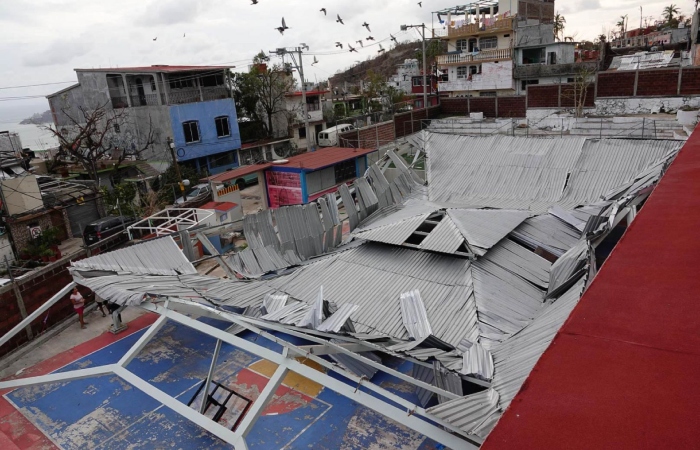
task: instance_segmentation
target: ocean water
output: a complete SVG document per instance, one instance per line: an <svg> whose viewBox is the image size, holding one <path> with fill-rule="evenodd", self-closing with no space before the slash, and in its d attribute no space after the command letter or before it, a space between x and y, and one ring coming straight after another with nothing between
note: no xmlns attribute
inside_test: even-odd
<svg viewBox="0 0 700 450"><path fill-rule="evenodd" d="M58 140L49 132L36 125L25 125L14 122L0 122L0 131L7 131L19 133L23 148L29 148L36 151L40 150L44 150L58 146Z"/></svg>

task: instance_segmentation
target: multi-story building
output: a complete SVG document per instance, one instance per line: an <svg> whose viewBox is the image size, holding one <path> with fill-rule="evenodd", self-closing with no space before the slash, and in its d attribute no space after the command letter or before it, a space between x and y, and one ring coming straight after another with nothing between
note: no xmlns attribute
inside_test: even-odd
<svg viewBox="0 0 700 450"><path fill-rule="evenodd" d="M421 73L417 59L405 59L403 63L397 65L397 72L390 79L388 83L391 86L401 91L405 94L411 94L413 91L413 85L412 80L414 76L419 76Z"/></svg>
<svg viewBox="0 0 700 450"><path fill-rule="evenodd" d="M439 88L441 95L453 96L490 96L511 95L517 92L513 75L514 65L514 51L518 20L534 23L551 22L554 15L554 0L485 0L478 2L453 7L433 12L442 27L433 30L433 36L438 37L447 42L448 50L446 54L438 56L437 61L440 79Z"/></svg>
<svg viewBox="0 0 700 450"><path fill-rule="evenodd" d="M576 44L572 42L564 42L556 41L554 35L554 26L550 23L534 23L530 20L519 21L516 30L516 40L514 48L514 76L516 93L520 95L526 93L527 85L572 83L583 74L589 77L596 71L598 64L597 60L583 62L578 60L576 56Z"/></svg>
<svg viewBox="0 0 700 450"><path fill-rule="evenodd" d="M170 160L169 138L174 142L178 162L191 164L199 170L214 174L239 166L238 150L241 146L235 104L227 87L228 67L218 66L155 66L97 69L76 69L78 84L47 96L57 130L70 133L75 121L81 122L82 116L81 109L104 108L108 110L126 110L127 119L108 131L110 140L116 147L139 148L144 143L151 129L155 143L139 157L151 160Z"/></svg>
<svg viewBox="0 0 700 450"><path fill-rule="evenodd" d="M302 93L300 90L286 93L286 108L291 114L290 135L299 150L304 151L308 149L309 143L306 132ZM306 108L309 125L309 132L313 133L314 137L313 141L314 145L318 140L318 134L327 128L323 113L324 104L326 101L326 95L331 91L315 86L307 86L306 97Z"/></svg>
<svg viewBox="0 0 700 450"><path fill-rule="evenodd" d="M659 46L661 50L665 47L676 46L679 44L686 44L689 42L691 29L684 24L686 23L680 23L675 29L661 24L626 31L618 35L610 42L612 49L625 48L639 48Z"/></svg>

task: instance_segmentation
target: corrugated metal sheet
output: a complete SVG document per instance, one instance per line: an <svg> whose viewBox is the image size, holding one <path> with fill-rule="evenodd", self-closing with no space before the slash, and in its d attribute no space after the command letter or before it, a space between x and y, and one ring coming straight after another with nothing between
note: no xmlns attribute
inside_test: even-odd
<svg viewBox="0 0 700 450"><path fill-rule="evenodd" d="M417 364L413 364L412 371L412 377L421 381L434 385L435 377L433 368ZM420 405L425 408L430 401L434 394L433 392L423 388L416 387L416 393Z"/></svg>
<svg viewBox="0 0 700 450"><path fill-rule="evenodd" d="M122 249L80 260L71 262L73 268L81 270L95 270L134 274L157 275L197 274L196 270L183 253L171 236L147 241Z"/></svg>
<svg viewBox="0 0 700 450"><path fill-rule="evenodd" d="M310 306L310 307L300 322L297 323L298 326L308 328L315 330L320 326L323 321L323 305L324 301L323 292L323 285L319 289L316 299Z"/></svg>
<svg viewBox="0 0 700 450"><path fill-rule="evenodd" d="M492 350L495 368L493 382L493 386L501 394L500 407L505 410L519 390L539 358L544 352L581 297L585 284L585 280L581 280L548 307L530 324L517 334L513 336Z"/></svg>
<svg viewBox="0 0 700 450"><path fill-rule="evenodd" d="M374 227L366 231L356 230L354 236L358 238L367 240L395 245L402 245L418 228L428 217L430 213L423 213L425 214L404 219L389 225L378 227Z"/></svg>
<svg viewBox="0 0 700 450"><path fill-rule="evenodd" d="M427 175L430 200L474 207L530 210L534 212L543 212L556 203L567 209L594 201L610 189L629 180L655 160L669 151L681 147L677 141L650 141L609 139L601 140L580 138L542 139L501 136L480 137L460 136L425 132L424 137L428 160Z"/></svg>
<svg viewBox="0 0 700 450"><path fill-rule="evenodd" d="M435 385L444 390L455 394L461 396L463 395L462 381L459 375L455 373L449 372L443 369L441 364L438 360L433 362L433 367L435 378ZM438 394L438 401L441 403L449 402L449 398Z"/></svg>
<svg viewBox="0 0 700 450"><path fill-rule="evenodd" d="M548 288L551 267L551 263L533 252L508 239L504 239L497 246L492 248L479 262L479 266L487 268L490 262L505 269L514 274L543 289Z"/></svg>
<svg viewBox="0 0 700 450"><path fill-rule="evenodd" d="M357 206L351 194L347 185L341 184L339 187L338 192L340 193L346 213L348 216L350 227L350 231L353 231L358 225L360 221L358 212L357 211Z"/></svg>
<svg viewBox="0 0 700 450"><path fill-rule="evenodd" d="M470 375L483 380L490 380L493 378L494 368L493 358L492 357L491 352L478 343L474 343L471 347L466 350L463 355L463 365L460 372L464 375Z"/></svg>
<svg viewBox="0 0 700 450"><path fill-rule="evenodd" d="M448 209L447 214L476 253L480 255L485 255L486 251L495 245L531 215L526 211L507 210L488 210L466 209Z"/></svg>
<svg viewBox="0 0 700 450"><path fill-rule="evenodd" d="M418 289L400 294L400 308L403 323L408 333L410 338L417 340L421 340L433 334L423 302Z"/></svg>
<svg viewBox="0 0 700 450"><path fill-rule="evenodd" d="M440 222L421 243L419 247L424 250L434 251L444 253L452 254L456 252L462 244L464 244L465 239L453 222L450 218L446 216Z"/></svg>
<svg viewBox="0 0 700 450"><path fill-rule="evenodd" d="M348 355L341 353L333 353L328 356L343 367L358 376L363 377L370 381L378 371L376 368ZM362 356L371 360L377 363L381 363L382 362L380 357L372 352L363 352ZM337 344L343 343L342 341L331 339L330 342Z"/></svg>
<svg viewBox="0 0 700 450"><path fill-rule="evenodd" d="M511 234L512 237L534 249L540 247L558 257L562 255L576 244L581 237L581 232L577 230L555 217L549 214L539 215L526 220L517 228Z"/></svg>
<svg viewBox="0 0 700 450"><path fill-rule="evenodd" d="M590 252L590 245L587 240L583 239L556 261L553 265L550 274L550 282L546 298L552 298L561 294L562 290L567 290L570 286L587 272L587 268Z"/></svg>
<svg viewBox="0 0 700 450"><path fill-rule="evenodd" d="M337 333L341 331L345 325L350 319L351 315L360 307L357 305L347 303L340 306L340 308L316 328L320 331Z"/></svg>
<svg viewBox="0 0 700 450"><path fill-rule="evenodd" d="M275 293L269 293L264 296L263 301L264 314L271 314L276 312L283 308L286 304L289 296L285 294Z"/></svg>
<svg viewBox="0 0 700 450"><path fill-rule="evenodd" d="M427 412L459 428L465 432L470 434L474 434L474 430L480 427L484 421L490 417L498 408L499 394L493 389L489 389L481 392L445 402L428 409Z"/></svg>

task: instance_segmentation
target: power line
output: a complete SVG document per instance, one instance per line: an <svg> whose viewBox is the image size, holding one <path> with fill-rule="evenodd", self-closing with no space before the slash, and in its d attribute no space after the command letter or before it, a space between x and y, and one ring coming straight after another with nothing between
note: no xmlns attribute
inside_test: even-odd
<svg viewBox="0 0 700 450"><path fill-rule="evenodd" d="M77 81L65 81L61 82L56 82L37 84L12 86L0 87L0 90L8 89L12 89L29 87L46 86L51 85L64 84L77 83Z"/></svg>

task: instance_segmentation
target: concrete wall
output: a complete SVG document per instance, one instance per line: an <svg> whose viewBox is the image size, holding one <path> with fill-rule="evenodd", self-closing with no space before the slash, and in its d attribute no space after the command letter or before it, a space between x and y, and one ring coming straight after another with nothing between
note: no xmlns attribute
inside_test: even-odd
<svg viewBox="0 0 700 450"><path fill-rule="evenodd" d="M553 24L528 24L525 22L523 27L519 23L516 29L516 38L513 44L517 47L529 47L547 45L555 42L553 31Z"/></svg>
<svg viewBox="0 0 700 450"><path fill-rule="evenodd" d="M632 71L620 71L602 72L597 75L598 81L597 98L626 97L659 97L668 96L675 97L695 95L700 95L700 67L686 67L682 68L651 69Z"/></svg>
<svg viewBox="0 0 700 450"><path fill-rule="evenodd" d="M4 132L0 134L0 152L11 152L16 154L20 153L22 149L22 145L20 137L17 133L8 133Z"/></svg>
<svg viewBox="0 0 700 450"><path fill-rule="evenodd" d="M443 114L467 115L473 112L483 112L485 117L493 118L498 117L526 117L526 98L523 96L510 96L508 97L500 97L460 98L442 98L441 105Z"/></svg>
<svg viewBox="0 0 700 450"><path fill-rule="evenodd" d="M559 84L555 85L527 85L527 108L545 108L574 107L576 103L575 85L571 84ZM595 85L588 85L587 92L584 101L584 107L595 107Z"/></svg>
<svg viewBox="0 0 700 450"><path fill-rule="evenodd" d="M172 126L173 137L176 147L177 156L179 161L185 161L233 150L240 148L241 142L237 121L237 115L233 100L229 99L218 100L170 106L169 109ZM199 126L200 142L186 144L182 123L189 121L198 121ZM229 117L230 136L222 138L217 137L215 118L221 116Z"/></svg>
<svg viewBox="0 0 700 450"><path fill-rule="evenodd" d="M443 82L439 83L439 91L450 91L450 95L454 96L467 95L475 95L477 91L511 90L514 88L513 79L513 61L481 63L482 73L472 75L471 80L467 79L459 79L457 73L457 66L450 66L448 69L448 82ZM474 63L470 65L478 65L478 63ZM468 68L470 64L465 64Z"/></svg>
<svg viewBox="0 0 700 450"><path fill-rule="evenodd" d="M43 210L44 206L40 191L36 177L32 175L6 179L0 182L0 188L3 194L5 211L11 216L23 214L29 212L35 212Z"/></svg>

